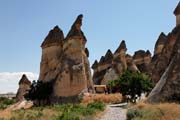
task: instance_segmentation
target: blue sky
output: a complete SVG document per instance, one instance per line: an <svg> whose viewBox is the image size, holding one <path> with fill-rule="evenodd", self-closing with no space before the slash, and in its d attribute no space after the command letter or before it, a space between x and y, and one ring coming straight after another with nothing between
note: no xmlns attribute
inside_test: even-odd
<svg viewBox="0 0 180 120"><path fill-rule="evenodd" d="M179 1L177 0L133 0L135 1L129 0L65 0L2 0L0 2L0 57L1 55L0 64L0 72L28 72L39 73L39 69L41 56L41 50L40 46L50 29L57 25L62 29L65 35L66 35L77 16L82 13L84 15L82 28L88 40L86 47L87 46L90 52L90 60L91 64L97 59L106 53L107 49L111 49L113 53L118 46L121 40L125 40L128 49L128 53L133 54L137 50L142 49L144 50L149 49L153 52L154 45L160 33L163 32L167 34L175 27L175 17L173 14L174 9Z"/></svg>

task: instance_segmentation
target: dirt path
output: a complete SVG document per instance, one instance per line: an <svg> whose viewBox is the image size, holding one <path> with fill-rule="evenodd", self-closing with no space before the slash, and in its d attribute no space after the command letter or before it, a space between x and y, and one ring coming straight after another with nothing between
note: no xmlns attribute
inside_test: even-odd
<svg viewBox="0 0 180 120"><path fill-rule="evenodd" d="M107 106L107 108L105 109L107 109L106 113L102 116L100 120L126 120L126 114L127 110L125 109L120 108L122 107L113 107Z"/></svg>

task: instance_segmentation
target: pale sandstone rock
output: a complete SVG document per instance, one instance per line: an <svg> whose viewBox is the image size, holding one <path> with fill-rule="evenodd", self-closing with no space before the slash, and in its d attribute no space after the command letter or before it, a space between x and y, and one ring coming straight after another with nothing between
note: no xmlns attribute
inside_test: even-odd
<svg viewBox="0 0 180 120"><path fill-rule="evenodd" d="M52 104L60 103L73 102L77 102L79 99L78 95L79 96L82 92L86 92L90 89L94 90L93 89L93 84L91 76L91 72L90 70L88 56L89 56L89 52L87 48L85 48L86 38L81 30L82 20L83 15L79 15L76 20L72 26L70 31L65 39L64 38L63 32L57 27L50 31L49 35L47 36L45 40L42 44L42 58L41 63L39 80L43 82L53 81L53 92L50 98L50 100Z"/></svg>

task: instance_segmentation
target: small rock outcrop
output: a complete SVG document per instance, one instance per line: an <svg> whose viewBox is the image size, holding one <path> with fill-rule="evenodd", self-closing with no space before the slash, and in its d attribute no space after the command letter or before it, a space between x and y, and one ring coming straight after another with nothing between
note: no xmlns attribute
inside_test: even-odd
<svg viewBox="0 0 180 120"><path fill-rule="evenodd" d="M73 24L68 34L65 39L62 31L58 26L54 27L54 29L50 31L48 35L45 39L41 46L42 48L42 55L39 80L43 82L50 82L50 80L53 84L53 92L50 98L52 103L53 104L60 103L73 102L77 102L79 99L78 95L84 92L88 92L89 89L93 90L93 82L92 82L90 66L88 58L89 54L88 48L84 48L87 41L85 36L81 29L83 15L79 15Z"/></svg>
<svg viewBox="0 0 180 120"><path fill-rule="evenodd" d="M22 77L19 82L19 88L16 95L16 101L18 102L19 101L23 101L25 99L24 96L28 91L29 90L31 85L31 80L30 82L25 74L23 74Z"/></svg>

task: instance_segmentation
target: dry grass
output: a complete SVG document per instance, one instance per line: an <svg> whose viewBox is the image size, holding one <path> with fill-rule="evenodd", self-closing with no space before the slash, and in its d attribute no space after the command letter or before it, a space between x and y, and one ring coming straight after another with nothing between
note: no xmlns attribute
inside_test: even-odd
<svg viewBox="0 0 180 120"><path fill-rule="evenodd" d="M136 105L132 107L129 108L132 110L133 110L133 109L138 111L138 115L132 120L180 120L180 104L172 103L167 103L155 104L151 105L153 104L147 104L143 102L141 102Z"/></svg>
<svg viewBox="0 0 180 120"><path fill-rule="evenodd" d="M0 118L4 118L7 119L11 118L12 114L11 111L9 111L1 110L0 113Z"/></svg>
<svg viewBox="0 0 180 120"><path fill-rule="evenodd" d="M109 104L114 103L120 103L122 100L122 95L118 93L114 94L91 94L88 96L84 96L83 101L82 99L82 104L87 104L93 102L97 102L98 101Z"/></svg>

